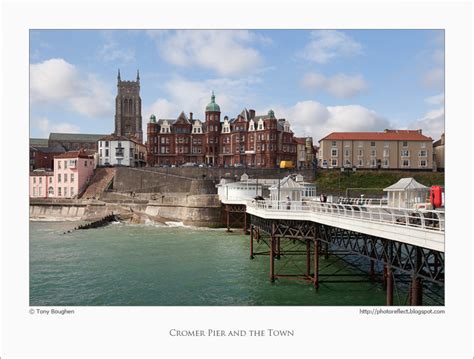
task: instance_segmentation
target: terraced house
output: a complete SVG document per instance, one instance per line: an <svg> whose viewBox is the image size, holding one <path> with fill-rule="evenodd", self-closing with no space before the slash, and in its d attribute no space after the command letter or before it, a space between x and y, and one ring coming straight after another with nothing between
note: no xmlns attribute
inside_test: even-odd
<svg viewBox="0 0 474 359"><path fill-rule="evenodd" d="M320 167L327 168L343 168L388 169L432 170L433 166L433 139L422 134L422 130L391 130L387 129L382 132L334 132L328 135L319 141L320 145L318 163Z"/></svg>
<svg viewBox="0 0 474 359"><path fill-rule="evenodd" d="M269 110L266 115L256 115L254 110L245 109L234 118L230 119L226 115L221 123L221 108L215 101L214 92L211 97L211 102L205 107L205 121L193 118L192 112L188 116L183 112L175 119L156 119L155 115L151 115L147 128L147 161L149 166L181 164L188 162L197 163L204 163L215 166L234 166L238 165L254 167L271 168L278 166L281 161L292 161L296 164L297 152L297 144L289 122L285 119L277 119L273 111Z"/></svg>

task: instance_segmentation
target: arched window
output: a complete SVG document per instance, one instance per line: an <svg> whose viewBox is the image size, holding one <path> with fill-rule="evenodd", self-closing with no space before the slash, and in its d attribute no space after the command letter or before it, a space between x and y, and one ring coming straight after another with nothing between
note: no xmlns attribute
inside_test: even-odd
<svg viewBox="0 0 474 359"><path fill-rule="evenodd" d="M124 101L124 114L128 114L129 109L128 106L128 101L126 98Z"/></svg>
<svg viewBox="0 0 474 359"><path fill-rule="evenodd" d="M50 195L54 195L54 189L51 185L48 190L48 194Z"/></svg>
<svg viewBox="0 0 474 359"><path fill-rule="evenodd" d="M129 114L133 115L134 113L133 108L133 104L132 99L129 99Z"/></svg>

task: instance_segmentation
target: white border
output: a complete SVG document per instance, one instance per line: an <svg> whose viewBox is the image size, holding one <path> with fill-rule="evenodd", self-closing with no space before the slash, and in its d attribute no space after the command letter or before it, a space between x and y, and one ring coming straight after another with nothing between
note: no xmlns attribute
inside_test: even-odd
<svg viewBox="0 0 474 359"><path fill-rule="evenodd" d="M472 263L472 228L465 225L471 223L472 173L466 169L466 163L472 163L472 107L472 89L470 85L472 56L471 7L469 3L433 2L370 3L237 1L200 3L176 1L159 4L123 2L29 3L12 1L3 5L3 94L1 142L2 234L1 262L2 268L2 356L76 355L80 356L209 355L283 355L291 357L302 355L320 356L385 355L437 356L456 355L468 356L471 351L472 275L467 270ZM355 307L265 307L99 308L76 308L76 315L62 318L35 316L28 314L28 124L28 28L342 28L446 28L446 145L447 231L446 316L361 316ZM290 339L256 338L170 338L166 332L172 328L294 328L297 335ZM461 143L468 154L459 158L449 149Z"/></svg>

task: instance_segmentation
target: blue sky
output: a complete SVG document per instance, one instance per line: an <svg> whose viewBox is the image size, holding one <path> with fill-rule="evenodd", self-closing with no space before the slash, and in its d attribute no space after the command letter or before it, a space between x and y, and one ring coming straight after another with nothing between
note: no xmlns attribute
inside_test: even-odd
<svg viewBox="0 0 474 359"><path fill-rule="evenodd" d="M437 140L444 129L444 30L198 30L30 30L30 131L32 137L46 137L52 132L113 133L117 69L121 69L122 80L136 79L136 69L140 70L144 134L149 116L153 113L159 118L176 118L181 111L194 112L194 117L202 119L212 90L224 116L234 117L244 108L254 108L259 115L273 109L278 118L288 118L297 136L313 136L316 141L333 131L380 131L386 128L420 129Z"/></svg>

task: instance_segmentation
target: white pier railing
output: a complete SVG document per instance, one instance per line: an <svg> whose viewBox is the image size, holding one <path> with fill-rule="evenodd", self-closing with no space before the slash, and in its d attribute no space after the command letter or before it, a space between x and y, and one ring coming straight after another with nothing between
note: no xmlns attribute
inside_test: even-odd
<svg viewBox="0 0 474 359"><path fill-rule="evenodd" d="M262 200L260 201L252 200L247 202L247 209L254 208L264 210L275 214L279 212L283 213L288 212L300 212L303 217L305 213L311 213L323 215L356 219L378 223L391 224L395 226L403 226L414 227L425 230L430 231L444 232L445 224L445 216L443 211L406 209L402 208L394 208L383 206L379 203L372 205L360 205L333 203L325 203L313 201L301 201L297 202ZM301 216L301 220L306 219Z"/></svg>

